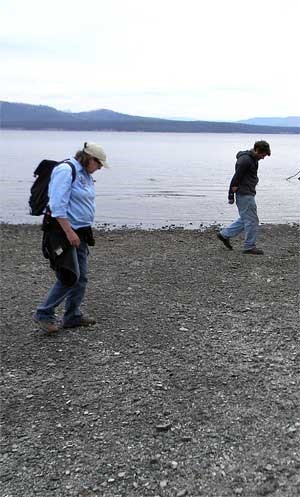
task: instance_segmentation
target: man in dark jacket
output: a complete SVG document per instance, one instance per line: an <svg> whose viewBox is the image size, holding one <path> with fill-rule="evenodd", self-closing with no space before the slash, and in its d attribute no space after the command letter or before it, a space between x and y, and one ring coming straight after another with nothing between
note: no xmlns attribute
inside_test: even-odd
<svg viewBox="0 0 300 497"><path fill-rule="evenodd" d="M255 198L258 179L257 173L258 169L258 161L264 159L267 155L271 156L270 146L265 140L256 141L252 150L238 152L234 175L230 184L228 196L228 203L234 204L234 196L236 196L236 202L239 213L239 218L229 226L220 231L217 236L230 251L233 248L230 242L230 238L238 235L245 230L244 254L262 255L264 251L256 247L256 241L259 223Z"/></svg>

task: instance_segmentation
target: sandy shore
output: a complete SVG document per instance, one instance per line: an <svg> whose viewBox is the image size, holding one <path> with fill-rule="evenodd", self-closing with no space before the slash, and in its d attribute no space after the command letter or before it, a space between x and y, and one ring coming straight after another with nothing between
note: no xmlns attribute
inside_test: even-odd
<svg viewBox="0 0 300 497"><path fill-rule="evenodd" d="M40 250L41 230L36 226L1 225L1 271L2 419L2 470L1 497L164 497L168 496L211 497L257 496L294 497L300 494L299 345L299 233L296 226L262 226L259 246L265 250L265 256L249 256L242 254L242 240L235 240L233 252L228 252L216 238L216 227L203 232L178 230L160 231L117 231L96 233L96 246L90 250L89 286L83 311L98 318L97 325L88 329L65 330L53 336L47 336L38 330L31 317L54 278Z"/></svg>

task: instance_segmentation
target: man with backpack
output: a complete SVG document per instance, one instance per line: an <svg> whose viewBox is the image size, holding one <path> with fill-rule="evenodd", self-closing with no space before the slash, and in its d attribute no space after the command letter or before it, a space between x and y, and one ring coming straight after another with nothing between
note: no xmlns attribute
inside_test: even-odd
<svg viewBox="0 0 300 497"><path fill-rule="evenodd" d="M81 326L89 326L96 323L95 319L82 314L80 307L84 297L87 283L87 265L88 245L94 245L91 226L94 220L95 206L95 190L92 176L95 172L103 167L109 167L106 160L106 154L100 145L86 142L81 150L72 158L54 167L52 171L48 191L49 201L43 224L44 235L43 244L44 255L50 259L51 266L56 272L57 280L50 290L43 303L37 308L34 318L42 330L52 333L58 331L60 327L55 319L55 308L65 300L65 310L62 324L62 328L71 328Z"/></svg>

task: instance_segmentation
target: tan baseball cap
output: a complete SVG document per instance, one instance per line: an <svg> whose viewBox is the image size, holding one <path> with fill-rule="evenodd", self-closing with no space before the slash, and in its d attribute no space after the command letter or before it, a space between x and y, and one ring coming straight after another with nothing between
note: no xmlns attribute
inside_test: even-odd
<svg viewBox="0 0 300 497"><path fill-rule="evenodd" d="M84 145L83 150L85 153L94 157L100 161L104 167L108 168L110 167L108 163L107 162L107 157L105 152L103 148L99 145L95 143L91 142L85 142Z"/></svg>

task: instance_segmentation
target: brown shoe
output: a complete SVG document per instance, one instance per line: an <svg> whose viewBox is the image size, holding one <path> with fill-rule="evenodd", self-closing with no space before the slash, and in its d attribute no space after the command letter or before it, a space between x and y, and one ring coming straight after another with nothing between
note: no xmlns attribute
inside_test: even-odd
<svg viewBox="0 0 300 497"><path fill-rule="evenodd" d="M63 328L68 328L85 327L92 326L96 324L96 322L95 318L86 316L80 316L77 320L69 323L67 322L63 324Z"/></svg>
<svg viewBox="0 0 300 497"><path fill-rule="evenodd" d="M48 333L54 333L59 331L59 326L54 322L47 321L43 320L40 320L35 317L34 320L39 326L41 330L42 330Z"/></svg>
<svg viewBox="0 0 300 497"><path fill-rule="evenodd" d="M263 250L256 247L251 248L253 249L246 249L242 252L245 254L258 255L263 255L264 253L264 251Z"/></svg>

